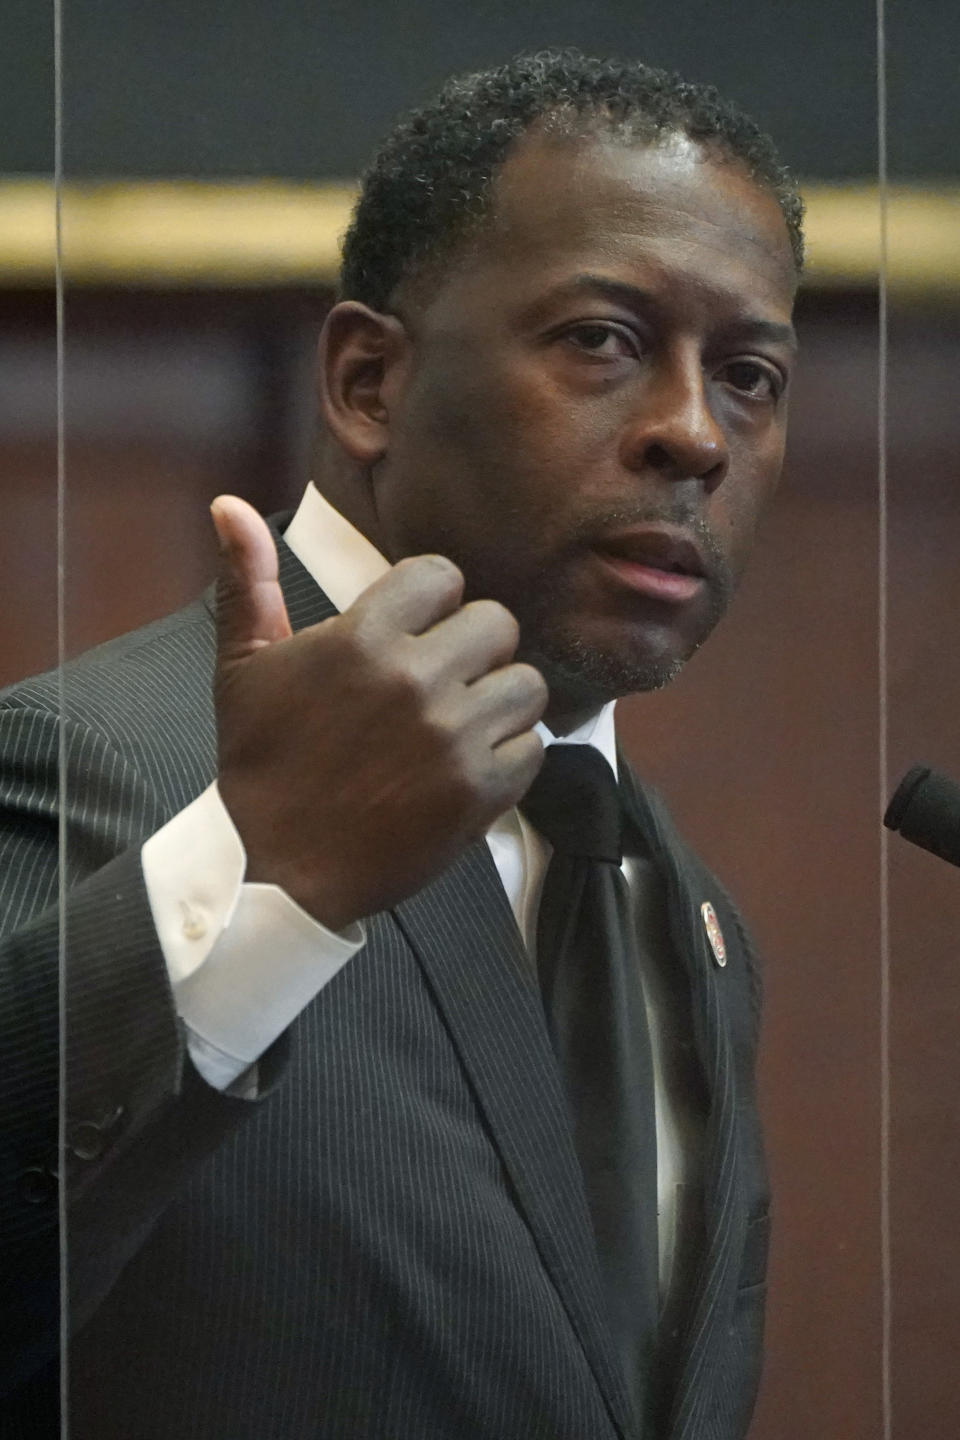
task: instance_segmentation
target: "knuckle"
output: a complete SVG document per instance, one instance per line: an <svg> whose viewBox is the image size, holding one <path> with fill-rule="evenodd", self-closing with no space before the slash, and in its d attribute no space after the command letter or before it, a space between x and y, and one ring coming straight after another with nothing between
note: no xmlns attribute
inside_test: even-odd
<svg viewBox="0 0 960 1440"><path fill-rule="evenodd" d="M388 703L397 707L397 713L406 716L415 716L429 723L430 729L436 730L436 739L439 743L445 732L445 726L430 715L435 687L429 665L424 665L419 654L411 645L397 645L389 659L381 661L381 670Z"/></svg>
<svg viewBox="0 0 960 1440"><path fill-rule="evenodd" d="M415 582L417 586L439 594L454 593L462 589L464 582L463 574L453 562L440 554L428 554L401 559L394 568L395 573L399 573L403 578Z"/></svg>
<svg viewBox="0 0 960 1440"><path fill-rule="evenodd" d="M411 660L404 663L397 656L392 663L385 663L383 667L383 678L386 703L397 707L398 714L422 714L425 710L432 690L429 679L424 670Z"/></svg>
<svg viewBox="0 0 960 1440"><path fill-rule="evenodd" d="M531 773L525 785L537 774L542 765L545 753L545 747L540 735L531 730L526 742L525 768L529 769Z"/></svg>
<svg viewBox="0 0 960 1440"><path fill-rule="evenodd" d="M324 620L315 629L312 636L314 643L322 652L328 665L355 664L363 659L369 647L369 642L364 615L351 609L344 614Z"/></svg>
<svg viewBox="0 0 960 1440"><path fill-rule="evenodd" d="M450 711L445 707L433 706L429 712L428 719L430 742L433 754L446 766L451 777L451 782L456 788L464 779L469 783L471 775L471 760L469 738L459 714Z"/></svg>
<svg viewBox="0 0 960 1440"><path fill-rule="evenodd" d="M514 667L516 684L520 695L533 711L540 713L545 709L549 699L549 690L546 682L540 671L533 666L519 661Z"/></svg>
<svg viewBox="0 0 960 1440"><path fill-rule="evenodd" d="M374 630L377 626L381 613L389 608L374 586L359 595L349 607L331 621L332 624L359 635L364 635Z"/></svg>
<svg viewBox="0 0 960 1440"><path fill-rule="evenodd" d="M357 662L369 663L377 659L387 648L387 636L382 622L383 608L377 604L376 598L363 595L353 605L340 615L321 622L320 631L328 626L331 639L346 660L353 656Z"/></svg>
<svg viewBox="0 0 960 1440"><path fill-rule="evenodd" d="M519 641L519 624L511 612L498 601L486 599L473 602L470 608L474 610L478 620L489 633L513 653Z"/></svg>
<svg viewBox="0 0 960 1440"><path fill-rule="evenodd" d="M399 578L415 577L421 573L426 573L425 561L429 558L422 556L409 556L402 558L394 563L391 572L392 576Z"/></svg>
<svg viewBox="0 0 960 1440"><path fill-rule="evenodd" d="M492 758L487 748L456 713L431 717L431 737L433 749L444 775L443 783L445 794L459 812L470 811L480 803L489 785Z"/></svg>
<svg viewBox="0 0 960 1440"><path fill-rule="evenodd" d="M429 676L417 662L418 657L405 636L393 636L388 643L373 619L364 611L351 611L318 625L315 636L322 645L325 667L329 672L338 674L351 688L362 687L371 693L380 695L384 705L395 704L404 715L421 706L429 689Z"/></svg>
<svg viewBox="0 0 960 1440"><path fill-rule="evenodd" d="M482 773L476 765L469 765L461 768L450 791L458 812L462 815L472 815L483 808L483 803L487 788Z"/></svg>
<svg viewBox="0 0 960 1440"><path fill-rule="evenodd" d="M463 577L462 573L455 563L447 557L437 553L430 553L419 557L420 561L438 575L462 581Z"/></svg>
<svg viewBox="0 0 960 1440"><path fill-rule="evenodd" d="M516 668L523 682L532 693L546 700L550 694L547 683L541 671L531 664L524 662L518 662Z"/></svg>
<svg viewBox="0 0 960 1440"><path fill-rule="evenodd" d="M498 787L495 760L488 748L484 746L471 753L462 766L461 795L465 808L480 810L485 814L496 808L496 804L491 805L491 797L496 795Z"/></svg>
<svg viewBox="0 0 960 1440"><path fill-rule="evenodd" d="M532 730L515 738L511 743L511 761L506 778L506 782L510 795L509 803L517 803L523 796L542 765L544 753L544 746L539 736Z"/></svg>

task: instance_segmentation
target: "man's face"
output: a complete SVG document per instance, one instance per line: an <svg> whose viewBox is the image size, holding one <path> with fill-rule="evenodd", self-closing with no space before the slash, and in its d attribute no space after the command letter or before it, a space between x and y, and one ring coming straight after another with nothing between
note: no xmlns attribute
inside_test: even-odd
<svg viewBox="0 0 960 1440"><path fill-rule="evenodd" d="M498 598L521 622L521 654L541 668L551 687L553 712L572 714L631 691L654 688L672 677L720 619L747 559L757 519L780 474L785 436L787 379L794 355L790 318L796 278L785 224L776 201L735 165L712 159L681 136L650 148L612 139L571 140L530 135L507 161L496 183L493 219L461 262L449 268L427 300L400 309L411 338L409 367L391 414L387 453L374 470L374 496L388 558L436 550L456 561L466 574L468 598Z"/></svg>

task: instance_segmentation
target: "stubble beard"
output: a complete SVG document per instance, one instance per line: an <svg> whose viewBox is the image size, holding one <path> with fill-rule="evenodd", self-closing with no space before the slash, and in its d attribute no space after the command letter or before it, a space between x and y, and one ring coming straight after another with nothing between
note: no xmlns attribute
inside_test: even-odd
<svg viewBox="0 0 960 1440"><path fill-rule="evenodd" d="M515 611L521 624L521 646L517 657L535 666L544 675L552 695L574 710L596 709L614 699L661 690L673 681L726 613L736 584L727 560L704 525L687 521L689 528L696 531L709 562L709 603L703 614L697 637L679 654L645 654L643 636L638 632L634 646L627 640L615 649L587 641L572 624L563 624L565 587L561 576L555 573L538 586L536 595ZM647 513L638 519L657 520L669 517Z"/></svg>
<svg viewBox="0 0 960 1440"><path fill-rule="evenodd" d="M588 714L598 710L610 701L634 694L655 692L666 687L677 677L702 640L679 656L635 656L589 644L575 634L565 634L555 626L523 626L528 638L522 642L517 657L538 669L547 682L553 705L565 712Z"/></svg>

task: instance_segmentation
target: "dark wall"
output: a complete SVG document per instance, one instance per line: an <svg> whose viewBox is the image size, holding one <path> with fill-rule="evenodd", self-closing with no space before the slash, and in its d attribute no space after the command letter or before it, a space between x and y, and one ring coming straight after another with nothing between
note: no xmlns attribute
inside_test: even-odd
<svg viewBox="0 0 960 1440"><path fill-rule="evenodd" d="M524 48L572 43L595 53L624 53L714 84L750 110L777 137L789 162L799 173L828 179L872 175L876 165L875 53L876 21L873 0L720 4L713 0L525 0L476 0L468 6L445 0L274 0L175 0L135 5L126 0L69 0L64 9L65 161L71 175L348 177L357 173L394 114L426 97L448 72L495 63ZM888 0L891 167L906 177L938 177L957 173L956 138L960 130L960 7L952 0ZM5 118L0 138L0 171L48 170L52 152L52 4L39 0L5 0L0 41L0 82Z"/></svg>
<svg viewBox="0 0 960 1440"><path fill-rule="evenodd" d="M0 91L3 119L0 129L0 171L20 171L42 174L52 171L54 163L54 12L52 3L39 3L35 0L4 0L0 22Z"/></svg>

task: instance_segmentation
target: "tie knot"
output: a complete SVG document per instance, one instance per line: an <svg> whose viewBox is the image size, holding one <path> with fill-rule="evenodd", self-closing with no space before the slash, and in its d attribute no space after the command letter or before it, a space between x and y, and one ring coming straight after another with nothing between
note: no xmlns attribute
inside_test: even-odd
<svg viewBox="0 0 960 1440"><path fill-rule="evenodd" d="M519 805L522 812L558 853L619 863L622 857L620 808L617 781L609 764L595 748L586 744L554 744L547 747L541 769Z"/></svg>

